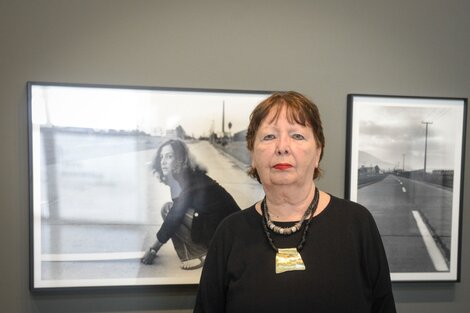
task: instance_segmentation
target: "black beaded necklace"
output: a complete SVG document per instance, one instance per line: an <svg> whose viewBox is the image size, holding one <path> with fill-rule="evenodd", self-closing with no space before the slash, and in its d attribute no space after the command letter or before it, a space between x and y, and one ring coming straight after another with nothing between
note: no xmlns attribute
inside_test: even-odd
<svg viewBox="0 0 470 313"><path fill-rule="evenodd" d="M315 193L314 197L307 210L307 212L311 212L310 218L306 219L305 227L303 232L302 237L297 247L297 251L300 252L304 245L306 240L306 236L308 231L309 226L313 218L315 212L318 206L319 198L319 190L315 186ZM264 198L261 205L262 209L262 216L263 214L262 224L268 241L275 252L278 252L279 249L274 244L270 231L268 227L268 215L266 202L266 198ZM304 214L308 216L310 214Z"/></svg>

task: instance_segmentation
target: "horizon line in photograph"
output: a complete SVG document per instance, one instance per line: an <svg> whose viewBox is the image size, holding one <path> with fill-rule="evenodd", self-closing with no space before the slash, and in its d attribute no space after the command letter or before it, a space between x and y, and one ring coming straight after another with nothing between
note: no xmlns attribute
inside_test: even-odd
<svg viewBox="0 0 470 313"><path fill-rule="evenodd" d="M208 137L212 134L232 134L245 130L247 123L247 118L254 107L268 96L268 93L251 92L241 93L229 91L225 92L183 91L145 89L88 87L76 86L54 86L32 85L32 97L35 101L33 108L33 123L39 125L47 127L61 127L90 129L111 132L140 132L155 136L166 136L168 132L174 131L178 127L183 127L187 136L194 138Z"/></svg>

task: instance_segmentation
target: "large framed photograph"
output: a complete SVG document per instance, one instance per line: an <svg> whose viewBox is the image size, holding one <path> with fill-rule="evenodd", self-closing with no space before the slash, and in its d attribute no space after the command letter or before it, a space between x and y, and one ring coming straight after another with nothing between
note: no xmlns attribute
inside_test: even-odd
<svg viewBox="0 0 470 313"><path fill-rule="evenodd" d="M463 191L464 163L467 99L369 95L351 94L348 98L347 152L346 163L346 197L363 205L370 210L376 221L383 240L390 267L392 281L459 281L461 218Z"/></svg>
<svg viewBox="0 0 470 313"><path fill-rule="evenodd" d="M264 196L261 184L247 176L246 171L251 162L245 139L250 111L260 102L269 96L270 92L254 91L133 87L28 82L29 137L31 290L35 291L71 288L198 284L208 243L219 222L229 213L248 207Z"/></svg>

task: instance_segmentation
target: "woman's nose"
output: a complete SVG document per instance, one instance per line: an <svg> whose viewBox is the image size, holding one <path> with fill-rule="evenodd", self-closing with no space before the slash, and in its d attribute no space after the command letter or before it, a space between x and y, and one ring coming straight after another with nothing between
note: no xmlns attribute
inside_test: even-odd
<svg viewBox="0 0 470 313"><path fill-rule="evenodd" d="M276 152L278 155L289 154L290 152L289 140L288 137L284 136L280 136L279 138L277 147Z"/></svg>

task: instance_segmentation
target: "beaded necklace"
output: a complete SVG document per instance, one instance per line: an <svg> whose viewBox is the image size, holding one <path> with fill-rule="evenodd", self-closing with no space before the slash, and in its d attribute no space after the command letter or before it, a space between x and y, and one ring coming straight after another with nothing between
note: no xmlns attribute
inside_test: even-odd
<svg viewBox="0 0 470 313"><path fill-rule="evenodd" d="M308 229L318 206L319 198L319 190L315 186L315 194L313 199L303 216L300 223L299 230L309 214L311 218L308 218L300 241L296 248L277 248L274 243L269 230L270 228L275 232L275 230L268 226L270 221L268 210L265 197L262 202L262 212L263 216L262 223L266 236L270 245L276 253L276 274L288 271L305 270L305 266L299 252L301 251L305 243ZM290 233L286 234L286 232L279 232L280 234L287 235L294 233L296 231L291 231ZM292 230L292 226L287 228ZM295 227L299 223L296 223ZM286 228L280 228L285 230Z"/></svg>
<svg viewBox="0 0 470 313"><path fill-rule="evenodd" d="M316 206L315 202L315 198L312 201L304 213L300 220L294 225L290 227L281 227L274 224L271 220L266 201L266 197L265 196L262 202L262 207L263 215L265 220L266 226L274 232L283 235L289 235L296 232L301 228L303 223L307 217L311 214L314 206ZM317 196L317 188L315 188L315 197ZM318 198L317 201L318 203Z"/></svg>

